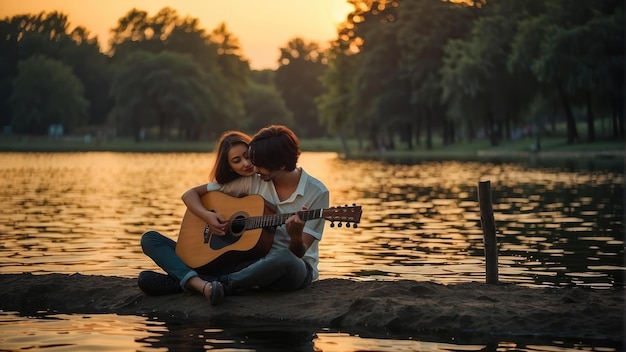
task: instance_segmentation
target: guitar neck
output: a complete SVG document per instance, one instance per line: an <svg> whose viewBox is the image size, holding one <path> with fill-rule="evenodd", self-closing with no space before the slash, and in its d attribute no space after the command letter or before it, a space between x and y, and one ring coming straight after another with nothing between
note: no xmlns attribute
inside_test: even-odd
<svg viewBox="0 0 626 352"><path fill-rule="evenodd" d="M318 219L322 217L323 209L318 209L314 210L310 210L288 213L269 215L257 216L249 217L245 219L245 226L246 230L267 227L272 227L281 225L286 223L287 219L294 214L298 214L303 221Z"/></svg>

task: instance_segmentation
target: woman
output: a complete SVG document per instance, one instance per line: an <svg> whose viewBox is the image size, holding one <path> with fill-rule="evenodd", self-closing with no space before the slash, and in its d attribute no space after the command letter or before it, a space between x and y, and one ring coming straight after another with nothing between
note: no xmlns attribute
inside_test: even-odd
<svg viewBox="0 0 626 352"><path fill-rule="evenodd" d="M239 192L246 194L258 194L275 207L278 214L289 215L283 225L275 227L271 248L262 258L242 261L238 268L228 268L228 272L218 274L218 279L227 294L254 288L287 291L303 289L319 278L319 243L322 238L324 227L324 218L303 220L298 213L308 209L328 209L329 193L325 185L296 164L301 153L297 136L287 126L271 125L258 131L249 143L248 151L256 174L251 177L240 177L230 182L219 190L235 195ZM209 224L211 234L222 235L228 223L223 219L217 222L212 222L221 215L206 210L201 198L213 189L207 184L192 188L183 195L183 200L188 210L202 220L201 225ZM225 189L232 186L231 190Z"/></svg>
<svg viewBox="0 0 626 352"><path fill-rule="evenodd" d="M145 270L139 274L138 283L141 290L150 295L159 295L176 293L184 291L196 291L203 294L208 301L213 305L219 304L224 298L224 289L219 281L208 281L201 278L196 271L186 265L175 252L176 242L156 231L148 231L141 237L141 246L144 253L148 256L161 268L165 271L167 275ZM248 146L252 138L242 132L230 131L222 134L216 147L216 160L210 175L212 183L208 187L212 189L228 191L221 185L228 184L236 184L235 180L248 178L254 174L254 168L248 157ZM207 212L206 216L203 216L212 229L223 228L219 225L223 221L214 213Z"/></svg>

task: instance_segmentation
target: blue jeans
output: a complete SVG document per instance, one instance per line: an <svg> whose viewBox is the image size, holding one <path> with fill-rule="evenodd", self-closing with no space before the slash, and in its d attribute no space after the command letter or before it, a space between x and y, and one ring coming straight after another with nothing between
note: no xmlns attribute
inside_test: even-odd
<svg viewBox="0 0 626 352"><path fill-rule="evenodd" d="M307 287L311 284L312 270L309 265L286 248L281 249L272 249L268 255L254 262L243 269L220 277L220 280L230 291L255 287L266 289L289 291L296 290ZM169 275L179 280L181 287L186 291L185 284L191 277L198 276L198 272L186 265L175 252L176 242L156 231L148 231L142 235L141 246L144 253Z"/></svg>
<svg viewBox="0 0 626 352"><path fill-rule="evenodd" d="M196 271L186 265L175 252L176 242L169 238L155 231L148 231L141 236L141 246L144 253L149 257L161 268L168 274L178 280L183 290L188 291L185 287L188 280L193 277L199 275Z"/></svg>
<svg viewBox="0 0 626 352"><path fill-rule="evenodd" d="M225 285L227 292L254 287L258 287L262 289L268 289L284 291L291 291L301 289L307 287L311 284L312 276L312 270L309 265L302 259L296 256L287 248L272 249L269 254L244 268L236 272L220 277L220 281Z"/></svg>

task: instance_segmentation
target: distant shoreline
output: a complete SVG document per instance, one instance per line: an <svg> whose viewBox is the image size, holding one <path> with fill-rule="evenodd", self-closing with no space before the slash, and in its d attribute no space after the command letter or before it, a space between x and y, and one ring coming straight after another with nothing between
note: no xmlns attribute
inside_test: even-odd
<svg viewBox="0 0 626 352"><path fill-rule="evenodd" d="M504 143L494 147L490 146L487 141L461 142L446 146L434 145L431 151L422 146L414 146L414 150L408 150L405 145L397 144L396 149L368 151L361 150L357 141L351 140L348 144L351 153L346 156L338 139L334 138L301 139L301 149L305 152L335 152L343 158L352 159L419 158L426 160L446 158L459 160L470 159L506 158L519 159L539 158L543 159L566 158L594 158L619 159L623 162L626 156L625 141L615 140L567 145L562 138L553 138L542 140L542 148L537 151L533 150L532 141L527 139ZM87 140L76 137L65 137L61 139L50 139L46 137L36 137L0 136L0 152L126 152L149 153L205 153L214 151L214 142L200 141L158 141L152 140L139 142L126 138L121 138L111 141L103 141Z"/></svg>

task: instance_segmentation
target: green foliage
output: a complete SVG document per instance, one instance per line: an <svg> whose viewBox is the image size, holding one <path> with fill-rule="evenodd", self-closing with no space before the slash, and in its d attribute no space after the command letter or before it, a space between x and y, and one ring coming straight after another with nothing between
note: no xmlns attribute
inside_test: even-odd
<svg viewBox="0 0 626 352"><path fill-rule="evenodd" d="M353 55L345 55L339 45L336 45L331 52L331 59L327 69L321 78L321 82L326 91L316 99L317 108L320 115L320 121L325 125L328 132L334 135L344 135L356 130L355 126L358 120L357 114L351 113L355 110L352 105L352 97L351 93L352 81L356 64Z"/></svg>
<svg viewBox="0 0 626 352"><path fill-rule="evenodd" d="M438 132L445 145L462 136L470 140L486 134L494 145L514 136L516 130L532 123L541 134L546 123L566 122L569 142L579 141L574 120L576 111L586 113L588 141L594 141L595 115L610 116L615 137L624 137L623 117L624 95L624 5L612 0L580 2L561 0L507 0L466 2L431 0L351 0L354 10L340 28L329 59L329 69L322 81L328 93L317 100L322 120L333 133L346 127L360 130L355 135L367 135L370 145L376 147L381 141L391 148L397 136L411 148L414 138L425 132L427 148L432 145L433 133ZM349 56L351 65L345 65Z"/></svg>
<svg viewBox="0 0 626 352"><path fill-rule="evenodd" d="M0 55L3 59L0 69L0 124L10 124L13 114L7 101L13 92L11 82L19 74L18 67L18 60L26 60L35 56L45 57L59 61L71 68L73 73L81 82L85 91L84 96L89 102L88 120L82 122L96 125L104 122L110 108L109 101L109 86L110 76L106 59L100 51L95 37L90 37L89 33L84 27L75 27L70 32L70 23L66 15L56 12L47 14L43 13L36 15L18 15L0 22L0 30L2 41L0 48Z"/></svg>
<svg viewBox="0 0 626 352"><path fill-rule="evenodd" d="M161 138L165 138L169 129L178 127L185 136L197 138L202 130L197 127L210 123L214 126L225 126L223 108L227 102L220 99L221 82L215 80L215 76L208 75L203 69L188 56L176 53L166 52L155 54L140 51L129 55L120 67L112 86L115 107L112 115L116 125L123 132L131 132L137 136L144 127L158 126Z"/></svg>
<svg viewBox="0 0 626 352"><path fill-rule="evenodd" d="M304 137L316 137L323 136L325 132L319 121L319 117L315 103L315 99L323 93L324 89L319 79L325 70L324 57L316 42L307 42L301 38L295 38L290 41L285 48L281 48L280 65L275 74L275 85L281 94L287 107L292 111L295 124L293 128L298 135Z"/></svg>
<svg viewBox="0 0 626 352"><path fill-rule="evenodd" d="M614 118L618 122L623 120L623 106L624 98L623 77L624 9L615 2L608 1L576 3L573 7L571 2L560 0L553 0L546 3L539 11L529 13L519 21L519 29L514 40L509 59L509 66L532 74L540 84L553 88L551 92L544 90L540 93L560 102L568 128L567 143L575 143L579 137L573 111L577 106L586 107L589 129L587 139L592 142L595 138L594 123L594 110L604 113L619 112ZM617 91L621 92L620 98L613 94ZM600 108L593 102L601 102ZM623 122L621 128L623 136Z"/></svg>
<svg viewBox="0 0 626 352"><path fill-rule="evenodd" d="M248 80L249 68L247 61L240 56L238 40L227 29L225 24L220 24L210 35L201 29L197 19L187 17L181 18L172 8L163 8L155 15L151 17L144 11L133 9L119 20L118 26L113 30L112 53L122 72L129 72L130 76L124 80L138 80L113 87L113 93L119 101L125 101L123 108L116 106L114 111L118 121L135 115L135 119L120 125L136 134L144 127L154 125L159 126L161 138L165 138L169 129L178 129L181 133L178 137L199 139L204 136L212 138L225 129L236 129L245 127L245 121L241 120L244 113L243 98ZM132 68L123 66L143 64L132 56L142 52L155 54L163 60L164 67L143 65L143 70L149 72L147 77L131 74ZM125 87L132 84L147 90L152 83L160 87L151 87L142 98L135 93L133 99L125 98L123 93L116 92L117 87ZM152 101L157 97L177 97L171 101L167 98L162 104L169 106L176 98L185 103L174 113L162 106L157 108L158 114ZM190 71L179 67L180 58L173 58L172 53L187 56L187 65L194 65L192 71L198 74L180 73ZM159 79L165 79L165 82L173 82L177 85L168 90ZM178 92L174 89L184 89Z"/></svg>
<svg viewBox="0 0 626 352"><path fill-rule="evenodd" d="M294 124L293 116L291 112L285 105L285 103L277 89L272 85L264 84L250 83L244 97L244 104L246 112L245 118L242 122L243 130L250 131L256 131L270 124L281 124L289 126Z"/></svg>
<svg viewBox="0 0 626 352"><path fill-rule="evenodd" d="M59 61L40 56L33 56L19 63L19 75L13 80L13 93L9 101L13 111L12 123L16 132L21 133L45 134L51 124L62 124L67 132L76 126L86 122L88 104L83 95L83 87L79 79L73 74L71 69Z"/></svg>
<svg viewBox="0 0 626 352"><path fill-rule="evenodd" d="M601 138L624 138L624 2L613 0L580 1L558 0L445 1L441 0L348 0L354 9L340 26L328 52L322 51L317 43L294 37L280 51L278 70L251 71L236 37L224 23L207 32L196 18L180 16L173 8L163 8L153 16L134 8L119 19L112 36L110 56L103 55L94 37L83 27L72 28L66 15L57 12L15 16L0 21L0 125L14 125L14 130L42 133L60 109L50 102L42 105L33 98L50 87L34 89L28 104L25 86L38 86L18 62L44 59L64 65L56 80L64 82L68 69L85 91L67 95L87 100L88 105L77 102L66 105L87 108L87 116L68 114L68 126L105 124L109 114L119 135L138 135L143 128L160 133L161 138L213 139L225 129L253 130L270 123L288 123L302 137L339 136L347 155L347 138L356 138L360 146L395 148L396 140L406 144L407 149L433 148L433 141L448 144L486 134L494 145L514 136L515 131L531 123L540 134L546 126L567 126L567 142L595 141L597 121L602 121ZM585 127L586 139L577 135Z"/></svg>

